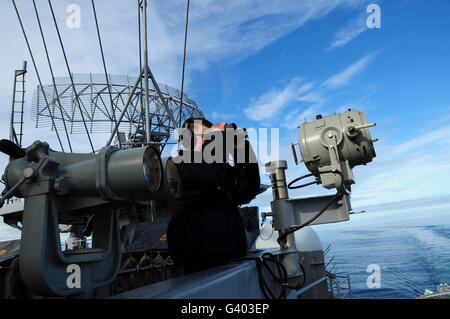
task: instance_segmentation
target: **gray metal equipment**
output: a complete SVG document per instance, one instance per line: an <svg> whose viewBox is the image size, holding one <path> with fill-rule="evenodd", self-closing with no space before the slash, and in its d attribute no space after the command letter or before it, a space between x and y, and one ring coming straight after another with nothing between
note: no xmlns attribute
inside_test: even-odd
<svg viewBox="0 0 450 319"><path fill-rule="evenodd" d="M20 263L20 272L23 280L28 289L39 296L68 296L72 295L91 296L95 288L105 286L115 279L121 263L118 212L124 206L170 195L172 189L177 190L177 171L173 169L170 158L163 159L164 168L158 151L151 147L146 147L121 150L115 147L105 147L96 154L81 154L57 152L52 151L47 143L37 141L25 150L23 157L17 158L12 157L3 176L5 184L2 201L11 196L25 198L22 222L23 226L21 242ZM92 247L61 251L58 224L83 224L88 216L93 216ZM165 167L170 167L168 174Z"/></svg>
<svg viewBox="0 0 450 319"><path fill-rule="evenodd" d="M308 121L300 124L299 143L303 162L311 173L295 179L288 184L286 180L285 171L287 167L287 161L274 161L266 164L266 170L270 175L272 185L273 197L271 204L274 229L279 232L278 242L280 246L280 252L279 257L286 269L291 284L295 284L299 280L301 269L295 243L294 232L308 225L313 225L349 221L350 199L350 185L355 183L351 169L355 166L364 165L376 157L372 139L368 128L376 124L367 124L364 113L356 110L350 110L341 114L336 114L323 118L319 114L314 121ZM316 197L290 199L288 195L288 189L295 189L319 183L327 189L336 188L336 194ZM292 185L306 177L315 177L313 182L295 186ZM294 158L296 159L295 149L293 146Z"/></svg>
<svg viewBox="0 0 450 319"><path fill-rule="evenodd" d="M320 173L320 180L325 189L338 188L343 184L347 186L354 183L353 176L351 170L354 166L360 165L364 165L372 160L376 156L373 143L377 140L372 140L369 130L369 127L375 126L375 123L367 123L364 113L357 110L350 110L344 113L338 114L323 118L319 114L316 121L309 121L302 123L300 127L299 140L300 149L303 160L309 171L314 174ZM334 169L338 170L343 174L344 182L339 174L331 173L323 173Z"/></svg>

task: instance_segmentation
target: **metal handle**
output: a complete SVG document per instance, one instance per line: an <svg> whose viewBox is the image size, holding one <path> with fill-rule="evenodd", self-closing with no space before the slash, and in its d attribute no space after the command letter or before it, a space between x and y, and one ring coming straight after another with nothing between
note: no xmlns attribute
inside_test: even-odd
<svg viewBox="0 0 450 319"><path fill-rule="evenodd" d="M371 127L376 126L376 123L369 123L367 124L359 125L354 127L354 129L356 129L357 130Z"/></svg>
<svg viewBox="0 0 450 319"><path fill-rule="evenodd" d="M297 155L295 149L295 144L293 143L291 143L291 146L294 158L295 164L298 165L298 160Z"/></svg>
<svg viewBox="0 0 450 319"><path fill-rule="evenodd" d="M24 177L22 177L14 186L7 191L1 199L0 202L0 208L3 207L4 204L6 200L10 198L15 191L28 179Z"/></svg>

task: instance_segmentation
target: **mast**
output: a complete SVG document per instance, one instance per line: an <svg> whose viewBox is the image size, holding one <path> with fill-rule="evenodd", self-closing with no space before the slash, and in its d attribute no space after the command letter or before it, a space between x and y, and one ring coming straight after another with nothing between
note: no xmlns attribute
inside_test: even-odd
<svg viewBox="0 0 450 319"><path fill-rule="evenodd" d="M147 31L147 0L140 0L141 2L140 6L142 10L143 28L142 35L143 33L143 55L144 63L143 67L144 83L144 96L145 118L145 129L146 127L145 134L147 143L151 142L150 127L149 104L149 98L148 81L149 76L148 55L148 49L147 44L148 46Z"/></svg>

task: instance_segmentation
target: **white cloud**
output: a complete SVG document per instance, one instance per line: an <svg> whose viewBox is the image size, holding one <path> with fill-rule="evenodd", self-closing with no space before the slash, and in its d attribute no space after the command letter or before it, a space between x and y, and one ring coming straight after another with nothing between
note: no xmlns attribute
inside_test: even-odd
<svg viewBox="0 0 450 319"><path fill-rule="evenodd" d="M232 0L224 2L210 1L193 2L190 11L188 50L191 67L203 67L212 62L226 58L233 57L233 61L239 61L258 51L273 42L308 22L325 16L338 7L344 7L360 2L355 0L340 1L330 0L301 1L295 0L274 0L268 6L266 1L253 1ZM163 1L155 4L155 12L163 17L166 24L174 34L174 43L182 44L184 24L185 4L184 0L173 2Z"/></svg>
<svg viewBox="0 0 450 319"><path fill-rule="evenodd" d="M366 23L366 14L362 14L348 21L342 28L338 30L336 34L334 35L333 40L330 44L327 49L329 50L333 50L337 48L345 45L349 42L357 37L361 34L368 29Z"/></svg>
<svg viewBox="0 0 450 319"><path fill-rule="evenodd" d="M297 101L306 102L312 102L318 104L323 104L325 101L324 97L321 95L319 91L315 90L310 92L309 93L299 97L298 99L297 97Z"/></svg>
<svg viewBox="0 0 450 319"><path fill-rule="evenodd" d="M297 109L287 114L285 118L286 126L287 128L292 129L298 128L303 121L310 119L312 119L318 112L319 105L318 104L314 104L306 109Z"/></svg>
<svg viewBox="0 0 450 319"><path fill-rule="evenodd" d="M405 153L414 154L428 148L432 146L432 154L440 153L449 149L450 145L449 139L450 133L450 127L443 127L434 130L423 135L413 139L405 142L399 145L391 152L391 156L400 156Z"/></svg>
<svg viewBox="0 0 450 319"><path fill-rule="evenodd" d="M293 78L285 88L272 88L269 92L265 93L257 98L253 98L250 102L250 106L243 111L249 119L257 121L268 120L281 111L285 107L299 98L303 94L310 90L314 85L311 83L302 83L301 78Z"/></svg>
<svg viewBox="0 0 450 319"><path fill-rule="evenodd" d="M348 85L353 77L364 69L372 60L377 53L377 52L365 56L348 67L344 70L339 73L334 75L322 83L323 86L329 89L336 89Z"/></svg>
<svg viewBox="0 0 450 319"><path fill-rule="evenodd" d="M284 126L291 129L296 128L304 119L308 119L319 113L324 104L327 102L326 95L327 91L348 85L353 77L367 66L377 53L377 52L368 55L358 60L341 72L332 76L317 86L311 82L303 83L300 77L293 78L288 85L283 88L272 88L267 92L256 98L251 98L249 106L243 111L249 119L257 121L266 121L272 118L279 113L293 102L300 102L300 106L288 112L284 118ZM353 104L357 104L366 98L370 93Z"/></svg>
<svg viewBox="0 0 450 319"><path fill-rule="evenodd" d="M326 101L326 100L319 91L318 89L311 91L304 95L296 99L297 101L307 103L311 105L306 108L307 109L299 107L288 113L285 118L285 126L290 129L298 128L301 123L306 120L314 118L320 111L321 108Z"/></svg>
<svg viewBox="0 0 450 319"><path fill-rule="evenodd" d="M265 1L232 0L227 2L205 1L191 3L189 25L186 77L192 71L202 69L214 62L225 60L233 63L244 59L308 22L325 16L338 7L348 7L360 3L356 0L273 1L269 6ZM182 0L152 2L149 7L149 56L151 69L159 81L176 87L180 86L186 2ZM138 59L136 4L124 5L123 1L115 1L106 5L100 1L96 6L108 70L112 73L133 75L137 73ZM73 72L98 72L102 70L91 5L87 2L80 3L81 11L81 29L68 29L65 24L69 14L65 11L71 0L53 1L56 16ZM12 69L28 56L22 34L11 2L2 2L0 13L2 24L0 35L7 50L0 51L0 66L5 70ZM16 0L38 63L43 74L44 82L48 82L48 75L33 8L23 1ZM48 6L45 2L37 2L38 8L57 76L66 72ZM0 79L0 92L9 91L10 78L2 75Z"/></svg>
<svg viewBox="0 0 450 319"><path fill-rule="evenodd" d="M434 130L425 135L417 136L401 144L396 145L383 140L375 143L377 157L366 166L362 166L354 168L354 174L356 178L356 184L353 188L354 193L353 200L357 206L373 205L385 202L393 202L403 200L410 200L422 197L449 195L450 181L446 174L450 169L450 139L446 138L450 133L450 126L445 126Z"/></svg>
<svg viewBox="0 0 450 319"><path fill-rule="evenodd" d="M341 113L345 112L349 109L359 109L367 111L370 109L374 109L370 102L369 98L375 91L374 89L370 89L367 94L363 95L363 96L358 98L354 101L350 101L339 107L335 109L337 113Z"/></svg>

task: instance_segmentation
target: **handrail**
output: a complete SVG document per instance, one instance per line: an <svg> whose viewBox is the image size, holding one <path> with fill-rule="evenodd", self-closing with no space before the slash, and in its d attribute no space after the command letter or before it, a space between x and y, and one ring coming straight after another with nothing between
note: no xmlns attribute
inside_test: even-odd
<svg viewBox="0 0 450 319"><path fill-rule="evenodd" d="M301 294L315 286L324 281L326 281L327 277L325 276L313 282L298 290L297 291L297 296L300 296Z"/></svg>
<svg viewBox="0 0 450 319"><path fill-rule="evenodd" d="M352 291L350 279L350 275L345 275L347 276L333 274L333 277L329 276L328 277L330 281L330 292L334 297L334 293L333 288L336 288L338 298L342 298L341 294L341 290L348 291L348 292L344 294L344 295L348 294L350 299L352 299ZM347 283L348 287L341 287L339 281L335 278L340 278L347 279Z"/></svg>

